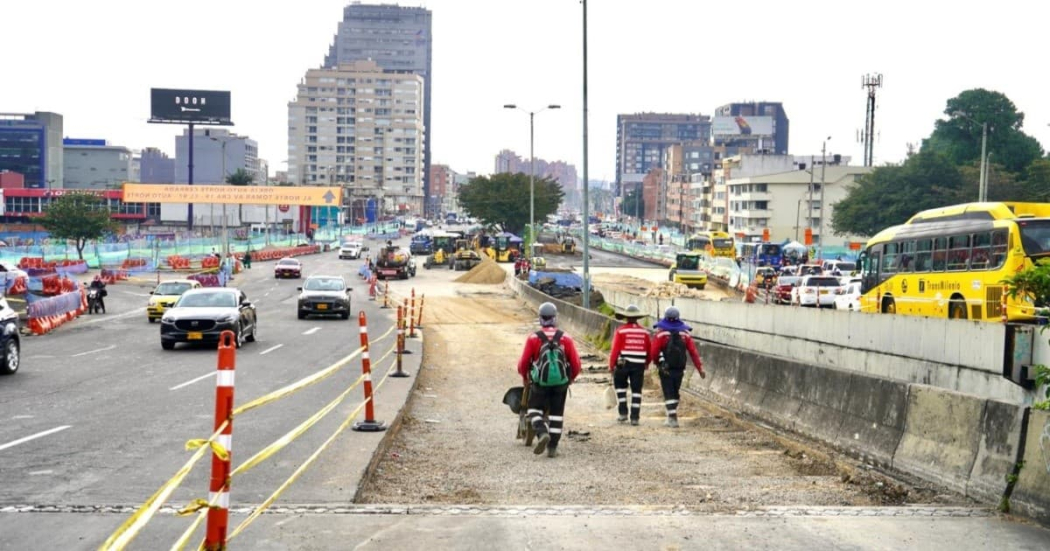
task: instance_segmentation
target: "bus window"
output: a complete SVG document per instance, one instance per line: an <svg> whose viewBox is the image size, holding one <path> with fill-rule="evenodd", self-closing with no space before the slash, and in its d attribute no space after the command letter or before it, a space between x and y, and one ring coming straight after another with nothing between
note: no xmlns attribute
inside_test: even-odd
<svg viewBox="0 0 1050 551"><path fill-rule="evenodd" d="M932 252L932 239L920 239L916 241L915 246L916 251L913 272L928 272L930 268Z"/></svg>
<svg viewBox="0 0 1050 551"><path fill-rule="evenodd" d="M882 279L886 279L896 273L898 269L899 255L899 243L888 243L884 245L884 249L880 271Z"/></svg>
<svg viewBox="0 0 1050 551"><path fill-rule="evenodd" d="M949 244L947 268L950 271L963 271L968 269L968 261L970 257L970 235L963 235L961 236L953 236L949 238Z"/></svg>
<svg viewBox="0 0 1050 551"><path fill-rule="evenodd" d="M863 293L875 287L879 283L878 268L880 261L880 254L878 251L879 247L873 247L861 253L858 262L861 267Z"/></svg>
<svg viewBox="0 0 1050 551"><path fill-rule="evenodd" d="M992 232L983 232L974 234L973 239L971 259L971 270L985 270L989 268L989 263L991 256L991 242Z"/></svg>
<svg viewBox="0 0 1050 551"><path fill-rule="evenodd" d="M997 230L992 233L991 246L991 264L990 268L997 269L1003 265L1007 254L1008 246L1007 248L1008 234L1006 230Z"/></svg>
<svg viewBox="0 0 1050 551"><path fill-rule="evenodd" d="M916 271L914 269L914 261L916 253L916 245L914 241L901 242L900 263L899 272L904 273Z"/></svg>
<svg viewBox="0 0 1050 551"><path fill-rule="evenodd" d="M947 257L947 238L941 237L934 239L933 247L931 270L937 272L945 270Z"/></svg>

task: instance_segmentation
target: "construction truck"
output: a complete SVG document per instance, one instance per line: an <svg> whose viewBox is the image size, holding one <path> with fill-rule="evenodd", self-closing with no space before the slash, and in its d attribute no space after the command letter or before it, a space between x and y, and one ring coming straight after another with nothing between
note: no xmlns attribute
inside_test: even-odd
<svg viewBox="0 0 1050 551"><path fill-rule="evenodd" d="M386 247L382 248L376 260L376 277L381 280L392 279L408 279L410 275L410 254L406 251L396 246L388 244Z"/></svg>
<svg viewBox="0 0 1050 551"><path fill-rule="evenodd" d="M428 256L424 262L424 268L428 269L433 266L446 265L451 265L451 259L455 251L455 240L459 237L459 233L445 232L435 232L432 236L432 240L431 245L433 253Z"/></svg>
<svg viewBox="0 0 1050 551"><path fill-rule="evenodd" d="M520 248L522 241L517 235L506 232L495 235L490 241L491 246L487 251L490 257L497 262L513 262L522 255Z"/></svg>
<svg viewBox="0 0 1050 551"><path fill-rule="evenodd" d="M469 270L478 265L481 261L481 255L475 250L471 248L471 244L465 239L458 239L455 243L456 250L452 258L450 269L457 271L464 270Z"/></svg>

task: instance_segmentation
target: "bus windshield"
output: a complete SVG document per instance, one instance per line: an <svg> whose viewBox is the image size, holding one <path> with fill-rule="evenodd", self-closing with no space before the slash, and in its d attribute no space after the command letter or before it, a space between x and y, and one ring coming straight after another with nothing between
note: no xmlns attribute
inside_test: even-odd
<svg viewBox="0 0 1050 551"><path fill-rule="evenodd" d="M761 254L770 255L780 255L780 246L775 244L765 244Z"/></svg>
<svg viewBox="0 0 1050 551"><path fill-rule="evenodd" d="M1050 220L1044 219L1042 220L1018 221L1017 225L1020 231L1021 238L1021 242L1027 256L1032 257L1046 255L1050 255Z"/></svg>
<svg viewBox="0 0 1050 551"><path fill-rule="evenodd" d="M733 247L733 239L714 239L713 244L714 248L718 249L722 249L729 248Z"/></svg>

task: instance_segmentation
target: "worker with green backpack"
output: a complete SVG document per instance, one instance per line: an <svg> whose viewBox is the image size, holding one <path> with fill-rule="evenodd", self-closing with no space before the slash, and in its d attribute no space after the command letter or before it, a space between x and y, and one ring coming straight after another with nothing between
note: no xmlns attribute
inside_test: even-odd
<svg viewBox="0 0 1050 551"><path fill-rule="evenodd" d="M519 375L525 385L529 385L527 416L537 436L534 453L538 455L546 451L551 458L558 456L557 450L564 424L564 410L568 387L581 373L581 362L573 340L557 327L557 310L554 304L547 302L539 306L540 330L529 335L517 367ZM548 415L546 422L543 416L546 409Z"/></svg>

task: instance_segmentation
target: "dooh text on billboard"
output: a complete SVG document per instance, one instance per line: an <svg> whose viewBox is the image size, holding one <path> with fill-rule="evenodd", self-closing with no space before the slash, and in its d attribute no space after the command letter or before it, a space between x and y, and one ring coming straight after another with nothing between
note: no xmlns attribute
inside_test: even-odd
<svg viewBox="0 0 1050 551"><path fill-rule="evenodd" d="M187 123L222 125L232 125L231 118L231 97L229 91L189 90L174 89L151 88L151 117L150 122Z"/></svg>

